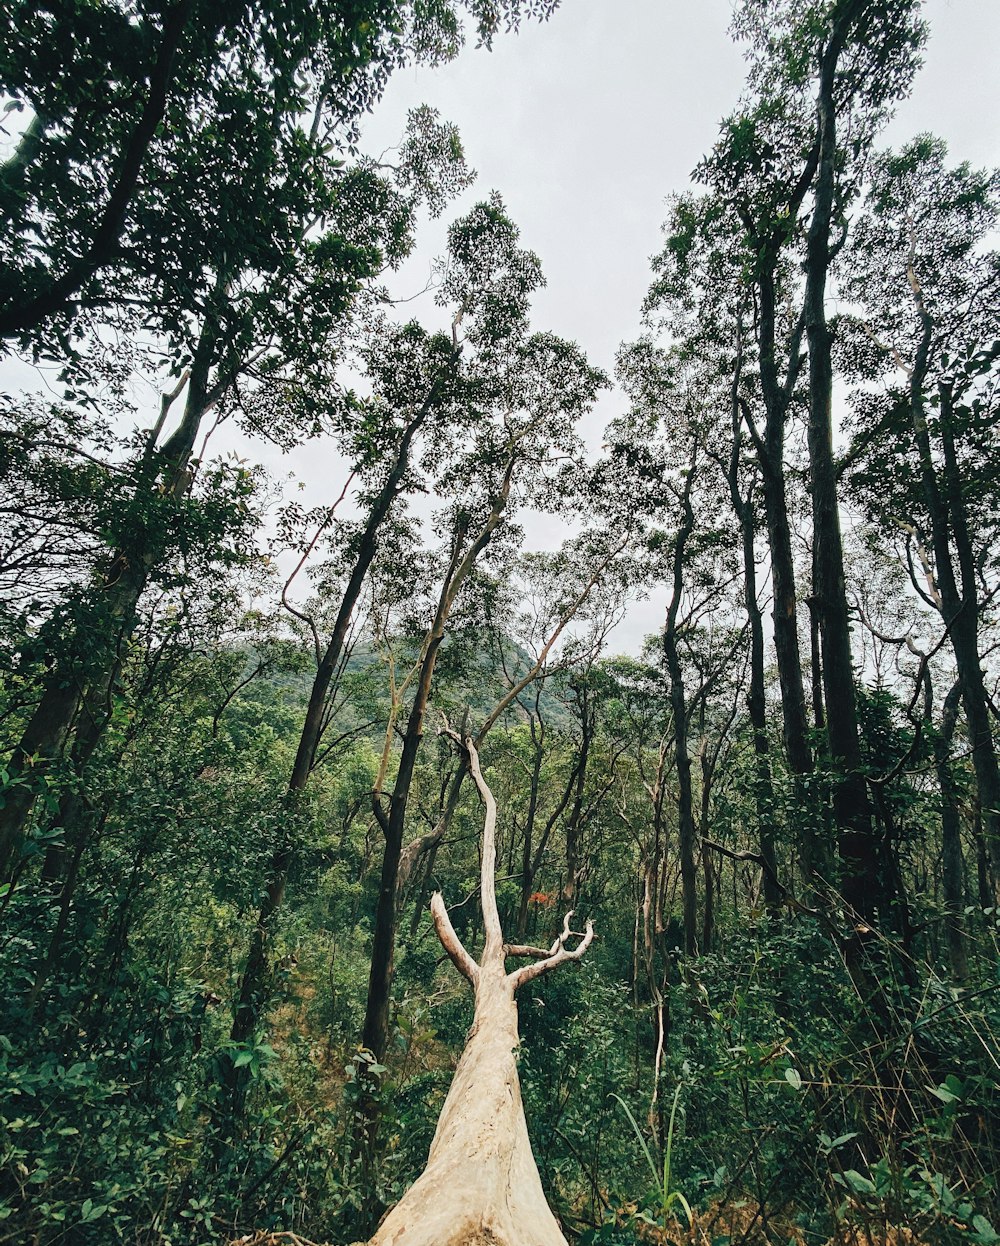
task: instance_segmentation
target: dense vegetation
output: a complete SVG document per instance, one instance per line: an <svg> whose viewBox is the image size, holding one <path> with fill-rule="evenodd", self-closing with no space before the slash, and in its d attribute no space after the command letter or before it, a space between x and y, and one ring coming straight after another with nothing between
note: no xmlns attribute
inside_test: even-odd
<svg viewBox="0 0 1000 1246"><path fill-rule="evenodd" d="M471 180L458 132L429 109L416 110L391 164L358 153L358 123L396 67L457 56L464 22L482 42L553 9L548 1L55 3L3 5L0 45L8 150L0 171L0 328L8 354L58 364L61 392L0 393L0 748L0 1242L197 1246L272 1229L337 1243L365 1238L420 1173L472 1012L471 996L437 943L427 901L439 889L458 937L479 955L482 795L468 768L476 754L497 804L497 909L506 937L547 949L572 909L597 930L585 959L520 991L519 1078L547 1201L571 1242L901 1240L997 1246L1000 1151L1000 769L997 752L998 331L1000 174L955 164L932 135L889 152L878 135L915 78L924 37L917 0L739 0L733 34L747 46L748 84L688 191L672 198L645 308L647 332L618 353L619 410L597 456L586 452L579 423L613 381L531 314L542 271L495 191L452 223L424 323L391 301L384 282L413 248L422 211L440 215ZM286 448L309 442L331 463L328 502L308 511L252 464L212 448L231 426ZM639 593L662 603L664 626L639 655L616 655L615 627ZM525 553L525 529L557 513L574 533L558 550Z"/></svg>

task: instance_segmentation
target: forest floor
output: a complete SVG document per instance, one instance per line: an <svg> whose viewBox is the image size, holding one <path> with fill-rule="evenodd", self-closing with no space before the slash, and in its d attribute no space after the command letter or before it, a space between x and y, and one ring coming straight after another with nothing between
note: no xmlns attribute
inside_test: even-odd
<svg viewBox="0 0 1000 1246"><path fill-rule="evenodd" d="M740 1199L737 1203L711 1205L696 1214L692 1226L687 1226L680 1221L666 1229L639 1221L634 1224L636 1241L656 1246L711 1246L721 1240L731 1246L811 1246L792 1216L785 1217L763 1216L759 1205ZM922 1246L921 1239L908 1228L884 1223L865 1226L845 1225L823 1246ZM291 1232L263 1231L255 1235L247 1235L234 1239L228 1246L339 1246L333 1243L316 1243ZM351 1243L344 1246L364 1246L364 1243Z"/></svg>

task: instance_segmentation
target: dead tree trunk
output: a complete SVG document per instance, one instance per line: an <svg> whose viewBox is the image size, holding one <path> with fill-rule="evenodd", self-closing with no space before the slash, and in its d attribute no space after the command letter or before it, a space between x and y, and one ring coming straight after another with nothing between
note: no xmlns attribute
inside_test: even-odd
<svg viewBox="0 0 1000 1246"><path fill-rule="evenodd" d="M567 1246L560 1229L546 1201L527 1132L516 1064L518 1025L515 997L518 987L564 962L581 958L594 937L590 921L576 949L569 950L571 912L565 919L563 931L548 950L504 944L495 894L495 800L482 774L473 738L447 732L466 752L469 769L485 806L481 893L486 946L477 966L455 933L440 893L433 895L431 909L439 938L453 963L475 989L475 1018L437 1126L424 1172L380 1225L369 1246L525 1246ZM507 957L530 957L533 962L508 973L504 964Z"/></svg>

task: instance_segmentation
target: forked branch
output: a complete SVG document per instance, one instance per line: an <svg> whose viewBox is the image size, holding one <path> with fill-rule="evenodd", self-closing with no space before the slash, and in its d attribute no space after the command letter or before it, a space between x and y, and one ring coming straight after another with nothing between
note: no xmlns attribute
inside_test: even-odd
<svg viewBox="0 0 1000 1246"><path fill-rule="evenodd" d="M565 917L562 932L556 939L546 957L512 972L508 976L514 991L518 990L524 984L564 963L581 959L593 940L594 935L593 922L588 918L584 932L571 931L570 923L574 910L570 910ZM579 938L581 941L574 950L569 950L567 944L570 938Z"/></svg>
<svg viewBox="0 0 1000 1246"><path fill-rule="evenodd" d="M480 977L480 968L495 964L502 966L504 957L534 957L535 962L505 975L513 992L525 983L566 962L581 959L594 937L593 923L588 919L583 933L571 930L572 909L566 914L562 931L548 950L528 945L504 945L495 889L496 833L497 809L495 799L482 773L475 744L471 736L460 734L446 724L440 730L465 751L469 770L485 807L480 892L486 941L480 965L476 965L452 926L441 894L436 891L431 900L431 912L439 939L456 968L476 987ZM569 939L581 940L573 950L568 949Z"/></svg>

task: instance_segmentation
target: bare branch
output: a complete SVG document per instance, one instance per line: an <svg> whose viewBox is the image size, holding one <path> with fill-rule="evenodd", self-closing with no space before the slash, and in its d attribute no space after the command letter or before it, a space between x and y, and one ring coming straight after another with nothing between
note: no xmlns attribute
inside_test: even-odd
<svg viewBox="0 0 1000 1246"><path fill-rule="evenodd" d="M504 944L504 953L505 957L514 957L516 958L527 957L542 959L549 957L552 953L552 948L546 949L531 945L509 944Z"/></svg>
<svg viewBox="0 0 1000 1246"><path fill-rule="evenodd" d="M592 920L588 919L583 933L571 931L570 922L574 910L570 910L565 916L562 933L558 937L546 957L512 972L508 977L515 992L524 984L566 962L581 959L593 940L594 932ZM570 937L581 938L580 944L572 951L567 949L566 944Z"/></svg>
<svg viewBox="0 0 1000 1246"><path fill-rule="evenodd" d="M434 892L430 902L430 908L435 928L441 943L452 962L461 974L475 987L479 977L479 969L457 935L451 922L441 892Z"/></svg>
<svg viewBox="0 0 1000 1246"><path fill-rule="evenodd" d="M486 810L483 831L481 877L481 905L486 939L482 959L484 964L490 959L502 954L503 937L497 904L495 886L496 846L495 833L497 813L496 801L482 774L477 750L471 736L466 735L464 740L452 729L446 725L442 728L442 732L464 749L468 760L468 767Z"/></svg>

